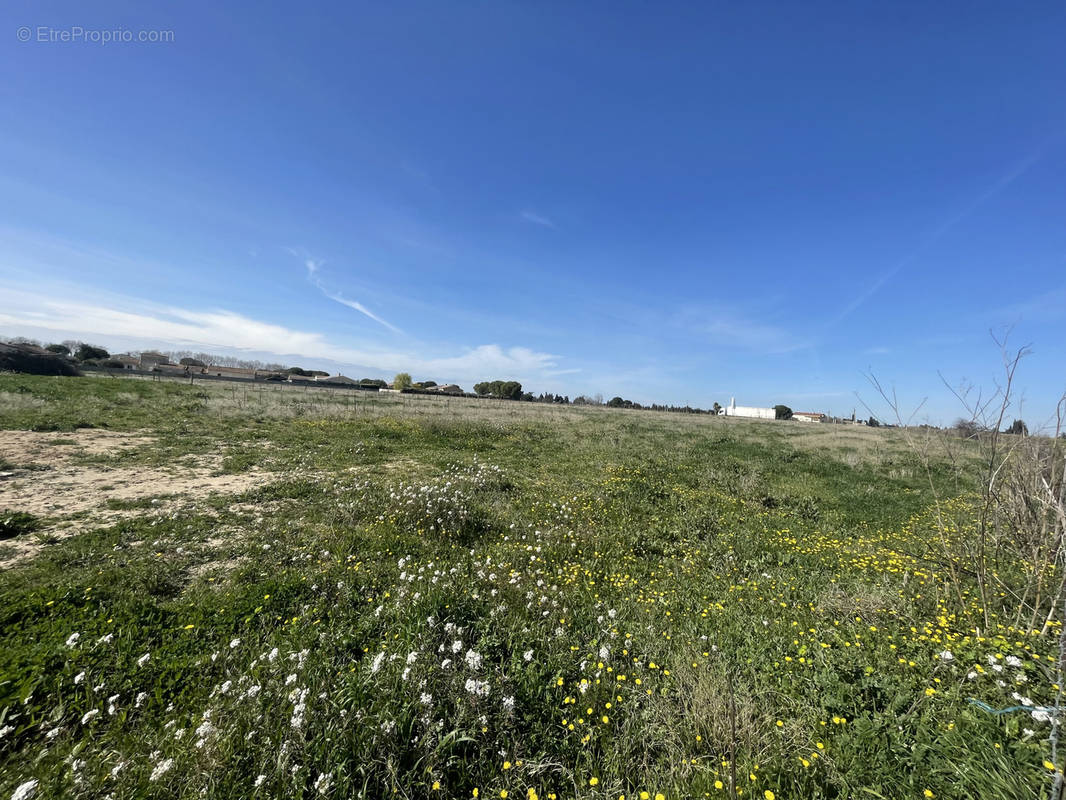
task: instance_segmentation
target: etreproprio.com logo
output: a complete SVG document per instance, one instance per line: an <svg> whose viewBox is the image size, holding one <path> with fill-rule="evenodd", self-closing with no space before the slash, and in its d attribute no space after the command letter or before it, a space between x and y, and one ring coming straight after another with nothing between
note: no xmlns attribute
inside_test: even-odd
<svg viewBox="0 0 1066 800"><path fill-rule="evenodd" d="M39 26L22 26L16 29L16 39L21 42L42 43L82 43L99 45L129 43L172 43L175 39L174 30L135 30L124 28L88 28L76 25L65 27Z"/></svg>

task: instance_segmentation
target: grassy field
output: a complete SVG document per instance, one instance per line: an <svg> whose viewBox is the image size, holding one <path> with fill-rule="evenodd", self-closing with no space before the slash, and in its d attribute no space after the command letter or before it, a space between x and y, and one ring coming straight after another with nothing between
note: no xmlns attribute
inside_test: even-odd
<svg viewBox="0 0 1066 800"><path fill-rule="evenodd" d="M950 580L934 496L965 522L974 503L975 460L937 460L926 470L897 431L512 403L106 378L44 378L0 375L0 473L0 766L0 798L35 779L42 797L623 798L1029 798L1049 795L1050 723L1038 712L988 713L970 699L998 708L1053 703L1058 623L1043 633L1017 628L1004 608L979 609L974 593ZM973 532L963 523L946 534L963 539Z"/></svg>

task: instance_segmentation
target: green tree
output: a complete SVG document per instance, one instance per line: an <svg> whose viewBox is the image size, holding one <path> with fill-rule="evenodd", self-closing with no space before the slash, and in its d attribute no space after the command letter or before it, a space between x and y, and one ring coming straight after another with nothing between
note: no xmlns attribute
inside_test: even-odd
<svg viewBox="0 0 1066 800"><path fill-rule="evenodd" d="M774 406L775 415L775 419L782 420L788 420L792 418L793 412L791 408L783 404L779 404Z"/></svg>
<svg viewBox="0 0 1066 800"><path fill-rule="evenodd" d="M1020 419L1015 419L1011 425L1005 430L1006 433L1018 435L1028 435L1028 429L1026 423Z"/></svg>
<svg viewBox="0 0 1066 800"><path fill-rule="evenodd" d="M393 381L393 388L399 390L410 389L412 386L412 379L409 373L403 372L396 374Z"/></svg>
<svg viewBox="0 0 1066 800"><path fill-rule="evenodd" d="M62 344L49 344L45 349L58 355L69 356L71 352L70 348Z"/></svg>
<svg viewBox="0 0 1066 800"><path fill-rule="evenodd" d="M109 355L108 351L101 347L95 346L85 343L80 343L75 354L76 360L81 361L96 359L108 359Z"/></svg>
<svg viewBox="0 0 1066 800"><path fill-rule="evenodd" d="M481 382L474 385L474 392L480 396L489 396L504 399L521 400L523 397L523 390L521 384L516 381L507 381L493 380L495 381Z"/></svg>

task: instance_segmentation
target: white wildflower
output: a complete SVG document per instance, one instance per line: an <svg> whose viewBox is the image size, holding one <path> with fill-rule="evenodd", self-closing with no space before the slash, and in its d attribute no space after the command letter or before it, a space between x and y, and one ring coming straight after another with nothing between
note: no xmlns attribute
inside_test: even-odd
<svg viewBox="0 0 1066 800"><path fill-rule="evenodd" d="M38 782L35 778L18 785L10 799L13 800L29 800L35 795Z"/></svg>
<svg viewBox="0 0 1066 800"><path fill-rule="evenodd" d="M332 773L323 773L317 777L314 783L314 789L316 790L321 794L326 794L330 789L332 782Z"/></svg>
<svg viewBox="0 0 1066 800"><path fill-rule="evenodd" d="M380 652L375 657L371 665L371 673L377 673L380 669L385 658L385 652Z"/></svg>
<svg viewBox="0 0 1066 800"><path fill-rule="evenodd" d="M142 666L150 660L150 653L146 653L137 659L137 666L140 667Z"/></svg>
<svg viewBox="0 0 1066 800"><path fill-rule="evenodd" d="M0 729L0 738L4 737L10 733L15 730L13 726L6 725Z"/></svg>
<svg viewBox="0 0 1066 800"><path fill-rule="evenodd" d="M232 650L241 644L241 640L239 638L235 638L230 641L229 646Z"/></svg>
<svg viewBox="0 0 1066 800"><path fill-rule="evenodd" d="M77 643L80 638L80 633L75 632L70 635L66 641L66 647L74 647Z"/></svg>
<svg viewBox="0 0 1066 800"><path fill-rule="evenodd" d="M100 713L98 709L92 709L84 714L81 719L81 724L85 724L90 721Z"/></svg>
<svg viewBox="0 0 1066 800"><path fill-rule="evenodd" d="M74 684L77 685L81 683L86 677L86 673L87 672L83 671L74 677Z"/></svg>
<svg viewBox="0 0 1066 800"><path fill-rule="evenodd" d="M465 657L465 662L470 669L479 669L481 665L482 659L481 655L472 650L467 650Z"/></svg>
<svg viewBox="0 0 1066 800"><path fill-rule="evenodd" d="M505 711L509 712L513 711L515 703L515 698L512 696L507 696L502 699L502 705Z"/></svg>
<svg viewBox="0 0 1066 800"><path fill-rule="evenodd" d="M954 656L950 650L944 650L938 654L940 659L944 662L950 662L954 660Z"/></svg>
<svg viewBox="0 0 1066 800"><path fill-rule="evenodd" d="M258 788L265 782L266 778L266 774L261 774L257 776L257 777L254 783L254 788Z"/></svg>
<svg viewBox="0 0 1066 800"><path fill-rule="evenodd" d="M140 708L141 706L147 698L147 693L142 691L137 696L135 700L135 708Z"/></svg>
<svg viewBox="0 0 1066 800"><path fill-rule="evenodd" d="M174 758L169 758L156 765L149 778L150 781L156 781L172 768L174 763Z"/></svg>
<svg viewBox="0 0 1066 800"><path fill-rule="evenodd" d="M487 696L490 690L489 685L486 681L482 681L471 678L466 680L465 688L468 693L478 696Z"/></svg>
<svg viewBox="0 0 1066 800"><path fill-rule="evenodd" d="M525 662L529 662L532 660L534 653L533 649L529 649L523 654L523 658Z"/></svg>

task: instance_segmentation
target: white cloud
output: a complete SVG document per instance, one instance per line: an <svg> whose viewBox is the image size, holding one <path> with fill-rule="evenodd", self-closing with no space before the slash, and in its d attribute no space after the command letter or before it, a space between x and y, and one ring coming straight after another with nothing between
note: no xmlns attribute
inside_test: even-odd
<svg viewBox="0 0 1066 800"><path fill-rule="evenodd" d="M287 248L289 253L302 260L307 271L307 279L327 298L359 312L395 333L402 334L403 331L373 312L357 301L347 299L341 294L327 289L318 275L325 261L313 259L304 249Z"/></svg>
<svg viewBox="0 0 1066 800"><path fill-rule="evenodd" d="M533 224L534 224L554 229L556 226L550 219L534 212L526 210L521 212L521 218Z"/></svg>
<svg viewBox="0 0 1066 800"><path fill-rule="evenodd" d="M715 341L730 346L771 354L783 354L810 347L810 342L798 338L782 328L729 315L713 314L700 328Z"/></svg>
<svg viewBox="0 0 1066 800"><path fill-rule="evenodd" d="M503 348L496 344L483 344L454 355L428 356L414 352L390 350L372 346L345 346L318 332L298 330L258 320L224 309L204 311L165 306L130 298L111 298L107 306L90 300L80 301L57 298L56 293L0 288L0 330L9 335L51 336L56 339L73 338L120 340L128 347L169 345L178 349L233 350L312 359L321 359L379 370L386 374L402 369L439 380L472 381L490 379L529 379L541 377L557 365L557 357L525 347Z"/></svg>

